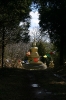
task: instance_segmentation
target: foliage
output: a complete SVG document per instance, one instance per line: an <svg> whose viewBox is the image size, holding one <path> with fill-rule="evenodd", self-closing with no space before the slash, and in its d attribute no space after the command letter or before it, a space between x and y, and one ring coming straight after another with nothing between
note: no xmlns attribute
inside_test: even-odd
<svg viewBox="0 0 66 100"><path fill-rule="evenodd" d="M62 66L63 62L63 58L65 55L66 48L65 50L66 46L65 44L66 42L66 26L65 28L66 20L66 1L65 0L61 1L63 0L51 0L53 1L49 0L43 0L45 1L42 0L38 2L40 2L40 7L39 11L40 15L40 25L43 29L43 31L49 30L48 31L48 32L50 36L52 43L54 43L55 46L56 44L57 50L58 51L60 52L60 63Z"/></svg>
<svg viewBox="0 0 66 100"><path fill-rule="evenodd" d="M25 42L28 42L30 39L30 37L28 33L29 33L27 23L27 21L25 26L24 23L26 22L23 22L23 25L19 26L16 27L18 28L14 28L11 30L5 30L6 33L4 41L5 41L5 45L11 43L17 43L21 41ZM27 34L27 38L26 36ZM26 38L26 41L25 40Z"/></svg>
<svg viewBox="0 0 66 100"><path fill-rule="evenodd" d="M21 33L22 31L21 35L22 41L26 43L30 41L30 37L28 28L29 26L29 22L24 22L22 26L21 25L22 30Z"/></svg>
<svg viewBox="0 0 66 100"><path fill-rule="evenodd" d="M3 37L3 39L6 39L7 44L9 40L12 40L12 36L14 41L16 40L17 43L18 41L17 37L18 38L20 39L21 30L24 28L21 29L19 26L20 21L25 21L25 17L28 21L27 17L29 17L29 15L30 7L29 7L31 3L31 0L26 1L28 0L16 0L18 1L12 0L8 0L10 1L6 0L6 3L5 0L1 0L0 2L0 38L2 42L2 38L1 37ZM4 29L4 34L3 32Z"/></svg>
<svg viewBox="0 0 66 100"><path fill-rule="evenodd" d="M0 37L2 37L3 35L3 28L4 30L4 35L5 39L6 39L5 45L7 41L7 44L10 39L12 42L12 37L15 42L15 39L17 43L18 42L18 38L17 40L18 37L20 41L21 40L20 37L21 39L20 35L22 31L21 30L23 30L23 26L22 28L22 29L19 27L20 20L21 21L25 20L25 18L28 20L27 18L29 14L30 9L29 5L30 7L31 1L32 0L25 1L27 0L23 1L25 0L17 0L19 1L12 0L8 0L10 1L6 0L6 3L5 0L1 0L0 3L0 24L1 22L0 27ZM2 38L0 38L1 40L2 42ZM27 25L24 26L25 28L26 26ZM27 21L26 22L27 24Z"/></svg>
<svg viewBox="0 0 66 100"><path fill-rule="evenodd" d="M25 19L25 17L26 19L30 10L29 8L31 1L31 0L26 1L28 0L16 0L18 1L12 0L7 1L9 0L4 1L6 0L0 0L0 24L1 22L0 27L2 27L2 25L9 27L12 27L17 26L15 25L19 24L19 22ZM13 25L14 26L12 26L12 25Z"/></svg>
<svg viewBox="0 0 66 100"><path fill-rule="evenodd" d="M46 52L45 49L44 43L41 41L37 43L38 48L38 52L40 56L44 56Z"/></svg>
<svg viewBox="0 0 66 100"><path fill-rule="evenodd" d="M29 49L30 47L30 43L26 43L28 44L21 42L17 43L11 43L6 45L5 48L4 58L9 59L7 58L11 59L15 59L14 58L18 59L22 59L23 60L26 53Z"/></svg>
<svg viewBox="0 0 66 100"><path fill-rule="evenodd" d="M14 33L12 32L15 28L16 30L18 25L19 25L20 21L22 21L26 18L28 17L30 9L30 7L29 7L31 3L31 0L26 1L28 0L16 0L18 1L14 0L8 0L10 1L6 0L7 1L3 0L0 0L0 30L2 38L1 37L2 43L1 41L2 45L2 68L3 66L4 51L5 41L4 42L6 34L8 33L9 35L10 32ZM14 35L18 38L19 35L17 36L18 35Z"/></svg>

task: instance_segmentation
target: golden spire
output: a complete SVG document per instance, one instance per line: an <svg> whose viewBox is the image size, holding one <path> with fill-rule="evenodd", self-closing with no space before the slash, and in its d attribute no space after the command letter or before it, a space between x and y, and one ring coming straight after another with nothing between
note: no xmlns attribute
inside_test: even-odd
<svg viewBox="0 0 66 100"><path fill-rule="evenodd" d="M33 47L36 47L36 38L34 36Z"/></svg>

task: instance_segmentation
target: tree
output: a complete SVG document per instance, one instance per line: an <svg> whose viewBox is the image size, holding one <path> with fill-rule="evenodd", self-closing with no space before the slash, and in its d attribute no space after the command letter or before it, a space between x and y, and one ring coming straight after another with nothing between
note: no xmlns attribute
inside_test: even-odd
<svg viewBox="0 0 66 100"><path fill-rule="evenodd" d="M16 58L17 59L22 59L23 60L25 55L29 49L30 47L30 43L25 44L27 43L25 43L20 41L19 43L11 43L6 45L5 48L4 58L7 59L11 59L11 60Z"/></svg>
<svg viewBox="0 0 66 100"><path fill-rule="evenodd" d="M31 1L31 0L26 1L28 0L16 0L18 1L12 0L7 1L9 0L4 1L6 0L0 0L0 20L1 26L0 24L1 28L4 23L4 27L6 24L9 28L12 27L13 24L13 27L19 24L19 22L25 20L23 19L27 18L28 14L30 10L29 5L30 7Z"/></svg>
<svg viewBox="0 0 66 100"><path fill-rule="evenodd" d="M44 56L46 52L44 44L41 40L40 42L37 43L38 48L38 52L40 56Z"/></svg>
<svg viewBox="0 0 66 100"><path fill-rule="evenodd" d="M40 12L40 26L42 27L43 31L46 31L47 30L50 36L52 43L54 43L55 46L56 44L57 50L58 51L60 52L60 64L62 67L63 63L64 58L66 58L65 56L66 52L65 53L66 49L66 44L65 46L66 40L66 26L65 28L66 20L66 1L64 0L51 0L53 1L49 0L43 0L45 1L42 0L38 2L40 2L39 14Z"/></svg>
<svg viewBox="0 0 66 100"><path fill-rule="evenodd" d="M28 24L30 23L24 22L22 23L24 24L17 26L18 27L11 29L13 30L6 30L6 35L4 41L5 41L5 45L8 44L13 43L17 43L21 41L23 42L28 42L30 39L28 28ZM25 25L25 23L26 23L26 24ZM27 35L27 36L26 37L26 35ZM25 40L26 40L27 41L25 41Z"/></svg>
<svg viewBox="0 0 66 100"><path fill-rule="evenodd" d="M30 37L28 27L29 27L29 23L28 22L24 22L22 26L21 27L22 29L21 40L26 43L30 41Z"/></svg>
<svg viewBox="0 0 66 100"><path fill-rule="evenodd" d="M12 0L7 1L9 0L4 1L6 0L0 0L0 31L2 35L2 68L3 66L4 51L4 40L6 35L6 31L9 30L14 30L12 29L17 28L18 24L19 26L20 21L25 20L23 19L27 18L28 15L30 10L30 7L29 7L31 3L31 0L26 1L28 0L16 0L18 1Z"/></svg>
<svg viewBox="0 0 66 100"><path fill-rule="evenodd" d="M38 53L40 57L40 60L44 63L46 59L45 60L43 56L46 54L44 43L41 41L39 41L38 43L37 41Z"/></svg>

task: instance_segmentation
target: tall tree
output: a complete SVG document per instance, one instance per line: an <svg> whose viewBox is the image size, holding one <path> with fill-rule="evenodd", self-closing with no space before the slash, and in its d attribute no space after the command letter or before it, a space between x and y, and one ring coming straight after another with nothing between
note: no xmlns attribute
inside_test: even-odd
<svg viewBox="0 0 66 100"><path fill-rule="evenodd" d="M65 46L66 40L66 25L65 27L66 21L66 0L51 0L53 1L49 0L46 0L42 1L44 0L39 0L40 2L40 7L39 11L40 15L40 25L43 29L43 31L46 31L47 30L50 36L52 42L56 45L57 49L60 53L60 65L62 66L63 65L63 61L65 57L66 51L65 53L66 49L66 44Z"/></svg>
<svg viewBox="0 0 66 100"><path fill-rule="evenodd" d="M6 30L12 30L14 28L18 28L16 27L20 24L18 23L23 20L27 17L28 17L30 9L30 7L29 7L31 3L31 0L26 1L28 0L16 0L18 1L14 0L5 0L7 1L3 0L0 0L0 31L2 35L2 68L3 66L4 49L4 41L6 34Z"/></svg>

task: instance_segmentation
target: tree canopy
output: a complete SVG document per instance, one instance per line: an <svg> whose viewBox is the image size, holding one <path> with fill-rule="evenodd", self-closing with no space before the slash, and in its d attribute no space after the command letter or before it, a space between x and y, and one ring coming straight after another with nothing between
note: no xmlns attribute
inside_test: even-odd
<svg viewBox="0 0 66 100"><path fill-rule="evenodd" d="M15 40L18 39L22 40L21 39L21 35L20 37L21 32L24 33L21 31L25 31L24 30L24 27L26 27L25 29L29 27L28 22L24 19L26 19L29 20L27 18L29 17L29 13L31 9L30 10L31 0L26 1L28 0L16 0L18 1L14 0L11 0L7 1L9 0L4 1L6 0L1 0L0 3L0 39L1 41L6 39L8 41L13 39L15 42L19 40ZM20 27L19 25L20 21L25 22L26 21L27 25L26 25L23 27ZM27 35L28 37L28 34Z"/></svg>
<svg viewBox="0 0 66 100"><path fill-rule="evenodd" d="M12 33L13 33L12 36L15 32L12 31L18 28L17 27L19 26L20 21L24 21L26 17L27 18L28 18L30 9L31 1L31 0L26 1L28 0L5 0L7 1L3 0L0 0L0 32L1 36L0 34L1 37L0 38L2 46L2 66L3 68L3 63L4 53L5 39L6 35ZM19 34L14 35L18 38L20 38L19 35ZM13 41L15 39L14 37Z"/></svg>
<svg viewBox="0 0 66 100"><path fill-rule="evenodd" d="M10 27L15 26L18 24L20 23L18 22L25 20L23 19L27 18L28 14L29 16L30 7L29 7L31 3L31 0L26 1L28 0L5 0L7 1L3 0L0 0L0 24L1 22L0 27L2 27L2 25Z"/></svg>
<svg viewBox="0 0 66 100"><path fill-rule="evenodd" d="M66 44L65 46L66 40L66 25L65 27L66 21L66 0L51 0L53 1L49 0L39 0L40 6L39 10L40 16L40 27L44 30L42 31L47 31L49 33L52 44L53 43L56 45L57 49L60 53L60 60L61 66L63 63L63 59L66 58L65 56L66 52L65 53L66 49Z"/></svg>
<svg viewBox="0 0 66 100"><path fill-rule="evenodd" d="M46 53L45 46L43 42L41 41L37 43L38 48L38 52L40 56L44 56Z"/></svg>

